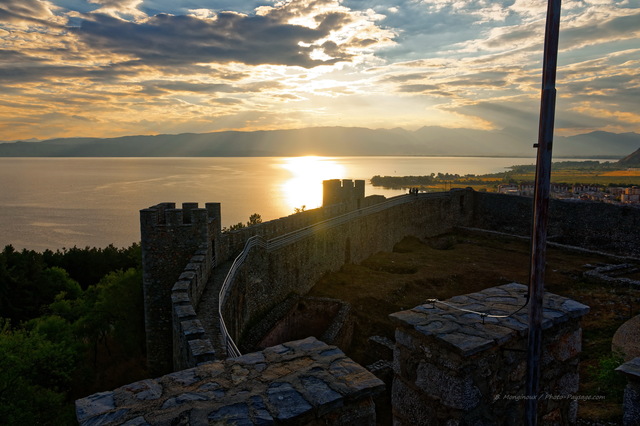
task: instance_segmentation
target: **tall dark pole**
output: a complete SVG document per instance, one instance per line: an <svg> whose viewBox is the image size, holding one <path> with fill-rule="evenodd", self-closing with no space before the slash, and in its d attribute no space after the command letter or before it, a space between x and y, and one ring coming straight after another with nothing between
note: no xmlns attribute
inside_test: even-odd
<svg viewBox="0 0 640 426"><path fill-rule="evenodd" d="M542 345L542 328L545 263L551 164L556 95L555 83L556 76L561 0L548 0L544 49L541 101L537 155L533 219L531 243L531 255L529 289L529 318L528 365L526 391L527 396L525 414L527 426L537 425L537 413L540 377L540 365Z"/></svg>

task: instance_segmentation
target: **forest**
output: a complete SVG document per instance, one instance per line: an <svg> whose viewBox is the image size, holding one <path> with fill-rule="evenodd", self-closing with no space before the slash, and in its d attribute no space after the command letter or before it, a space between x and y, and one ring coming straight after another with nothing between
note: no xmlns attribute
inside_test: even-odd
<svg viewBox="0 0 640 426"><path fill-rule="evenodd" d="M8 244L0 254L0 418L3 424L31 424L54 425L76 424L73 401L77 398L132 382L146 377L141 258L139 243L126 248L73 248L41 253L26 249L18 251Z"/></svg>

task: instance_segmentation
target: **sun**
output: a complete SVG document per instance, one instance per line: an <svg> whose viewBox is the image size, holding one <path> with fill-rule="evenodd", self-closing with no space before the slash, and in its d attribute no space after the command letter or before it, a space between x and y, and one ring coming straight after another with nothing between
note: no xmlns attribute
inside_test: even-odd
<svg viewBox="0 0 640 426"><path fill-rule="evenodd" d="M303 208L308 209L319 207L322 203L322 181L332 179L344 179L345 175L345 167L339 163L336 159L328 157L308 156L302 157L293 157L284 159L280 166L291 173L291 178L283 183L281 187L284 194L284 199L290 211Z"/></svg>

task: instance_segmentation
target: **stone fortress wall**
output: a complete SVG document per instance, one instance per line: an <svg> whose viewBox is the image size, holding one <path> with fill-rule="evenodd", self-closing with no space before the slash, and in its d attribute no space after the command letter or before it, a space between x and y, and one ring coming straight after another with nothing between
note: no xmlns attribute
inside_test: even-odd
<svg viewBox="0 0 640 426"><path fill-rule="evenodd" d="M270 250L258 246L250 251L228 294L222 313L233 341L241 344L243 338L270 310L293 294L304 295L324 273L337 270L345 263L358 263L376 252L391 250L394 244L407 235L426 238L449 232L456 227L470 227L528 236L531 219L531 198L520 197L458 189L446 193L406 195L403 202L394 204L379 196L364 197L364 181L324 181L324 206L231 232L220 233L220 204L208 202L204 209L193 203L186 203L178 210L173 203L164 203L141 211L141 219L147 335L149 362L154 372L163 373L195 365L214 358L224 358L226 354L215 354L211 343L203 339L204 331L195 311L213 268L231 260L240 253L249 237L259 236L267 241L280 239L350 213L350 217L344 223L325 229L316 226L305 238L293 239ZM550 206L549 241L622 255L640 256L637 242L640 235L640 209L593 203L562 202L553 200ZM366 215L366 209L378 205L385 207Z"/></svg>
<svg viewBox="0 0 640 426"><path fill-rule="evenodd" d="M640 208L593 202L550 200L549 215L548 241L556 243L625 256L640 257ZM473 217L470 226L525 236L530 236L530 224L532 223L533 199L528 197L511 196L504 194L476 192L474 196Z"/></svg>
<svg viewBox="0 0 640 426"><path fill-rule="evenodd" d="M364 181L325 181L324 207L227 233L220 233L220 204L208 203L201 209L194 203L184 203L181 210L168 202L141 211L141 219L148 354L152 372L157 374L180 370L189 375L196 369L182 370L226 358L226 354L214 351L195 309L215 269L231 262L251 237L259 236L262 242L247 252L222 305L222 311L230 336L237 342L275 306L293 294L304 295L324 273L338 269L345 263L361 261L379 251L388 251L406 235L427 238L448 232L457 227L478 228L526 236L529 232L531 200L520 197L477 192L467 189L434 194L411 194L386 200L380 196L364 197ZM592 203L552 202L551 207L549 241L637 257L640 232L640 209L614 207ZM413 368L418 362L422 369L441 369L445 367L431 365L424 345L401 339L396 344L393 401L395 420L398 424L411 424L413 415L457 418L461 420L466 416L455 404L439 412L438 403L443 397L421 376L416 378ZM453 321L454 325L474 324L477 339L486 340L482 349L491 354L505 345L522 345L522 326L496 334L495 324L471 320L467 315ZM479 355L450 345L453 334L443 332L438 339L427 338L431 351L447 353L451 363L463 362L465 371L472 371ZM78 401L78 417L89 422L123 413L117 402L97 406L91 401L104 397L98 394ZM574 392L577 375L577 360L556 369L554 379L569 385L556 386L553 390L565 395ZM177 405L190 410L191 401L207 399L217 400L222 391L210 395L185 393L170 404L163 403L174 412ZM558 336L568 333L572 360L579 352L579 322L572 322L570 329L560 328ZM245 413L240 415L243 419L255 418L259 405L274 395L267 389ZM430 335L410 314L407 324L399 323L399 330L407 326L419 331L414 337L421 340ZM575 406L569 403L550 408L563 419L574 418ZM465 385L460 390L484 391L475 378L459 377ZM435 401L425 413L409 413L412 406L424 406L425 401ZM286 378L294 383L310 380L292 371ZM249 368L228 359L224 368L233 370ZM141 401L133 402L134 409L144 411L147 391ZM497 393L484 402L490 406L498 400ZM322 406L322 401L307 399L311 407ZM254 365L259 378L264 367L262 362ZM281 415L274 405L268 404L274 417ZM314 416L319 419L324 411L316 407ZM283 360L276 355L266 366ZM305 395L305 390L301 388L290 395ZM357 375L373 380L365 370ZM568 314L576 319L589 309L585 306L580 315ZM415 307L422 315L429 307ZM327 382L330 389L338 389L338 384ZM239 405L231 404L232 415ZM476 414L486 409L475 407ZM520 369L520 360L513 365ZM420 322L432 320L421 317Z"/></svg>
<svg viewBox="0 0 640 426"><path fill-rule="evenodd" d="M176 209L175 203L163 203L140 211L141 225L141 240L145 313L145 325L148 361L153 373L163 373L172 369L174 361L173 347L171 343L178 332L174 319L174 305L172 301L172 288L188 286L188 300L182 299L190 306L196 306L204 290L212 270L217 264L219 257L217 252L220 233L220 203L207 203L205 208L199 208L197 203L184 203L181 209ZM187 311L189 307L181 309Z"/></svg>

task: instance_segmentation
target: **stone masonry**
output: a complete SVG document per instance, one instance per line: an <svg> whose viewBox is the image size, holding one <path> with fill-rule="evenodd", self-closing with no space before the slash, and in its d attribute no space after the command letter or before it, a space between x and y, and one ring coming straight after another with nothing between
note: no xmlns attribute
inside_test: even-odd
<svg viewBox="0 0 640 426"><path fill-rule="evenodd" d="M624 392L623 407L623 426L640 426L640 356L627 362L616 369L627 377L628 382Z"/></svg>
<svg viewBox="0 0 640 426"><path fill-rule="evenodd" d="M512 425L522 424L524 417L528 319L526 307L506 318L485 317L468 311L477 311L493 315L509 315L525 305L527 286L513 283L462 296L454 297L446 301L423 305L390 315L397 325L392 394L394 425L438 425L442 424L493 425L497 424ZM577 414L577 402L573 395L578 391L579 378L578 367L581 339L580 318L590 311L588 307L570 299L548 293L544 297L543 346L541 388L539 399L539 417L542 424L551 425L575 424Z"/></svg>
<svg viewBox="0 0 640 426"><path fill-rule="evenodd" d="M145 308L145 325L148 363L153 374L161 374L173 371L175 350L172 344L175 332L174 307L172 301L172 290L176 282L190 283L189 295L191 299L190 304L196 306L208 280L209 275L216 263L217 246L215 242L220 237L220 203L207 203L204 208L199 208L197 203L183 203L181 209L177 209L175 203L162 203L140 211L141 227L141 241L143 272L143 285Z"/></svg>
<svg viewBox="0 0 640 426"><path fill-rule="evenodd" d="M376 419L373 398L384 390L384 384L371 373L350 359L338 348L309 337L303 340L290 342L236 358L207 364L157 378L144 380L124 386L113 391L98 393L76 401L76 413L81 426L98 425L164 425L185 424L196 425L219 424L250 425L376 425Z"/></svg>

